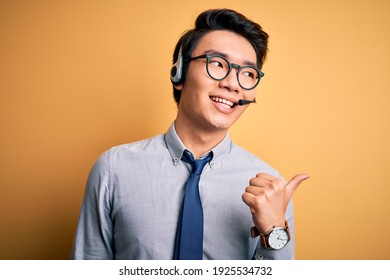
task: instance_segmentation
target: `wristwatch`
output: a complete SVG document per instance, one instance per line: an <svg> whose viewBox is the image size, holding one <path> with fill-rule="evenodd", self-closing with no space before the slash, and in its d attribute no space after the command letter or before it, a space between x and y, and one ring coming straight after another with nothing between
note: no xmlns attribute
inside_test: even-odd
<svg viewBox="0 0 390 280"><path fill-rule="evenodd" d="M281 249L287 245L287 244L290 240L291 239L290 232L287 221L285 221L285 226L283 227L275 227L269 232L264 234L259 232L257 228L252 226L251 231L251 236L254 238L258 236L260 236L260 240L262 245L265 249L272 249L277 250Z"/></svg>

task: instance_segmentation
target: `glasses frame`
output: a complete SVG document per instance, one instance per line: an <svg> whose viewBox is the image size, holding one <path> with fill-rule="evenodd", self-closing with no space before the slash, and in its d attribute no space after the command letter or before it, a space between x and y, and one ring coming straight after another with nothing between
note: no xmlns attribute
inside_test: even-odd
<svg viewBox="0 0 390 280"><path fill-rule="evenodd" d="M209 55L211 54L203 54L205 55L201 55L194 57L190 58L187 60L188 62L199 59L204 58L208 59L207 60L206 67L207 74L214 80L220 81L223 80L229 75L233 68L235 68L238 70L236 74L238 83L240 87L246 90L251 90L255 88L259 83L261 79L264 75L264 73L255 67L250 65L241 66L237 64L233 63L232 63L222 56L217 54ZM229 69L225 76L222 78L217 79L211 75L208 68L209 66L210 60L216 57L220 58L227 62ZM253 69L257 72L258 76L257 82L256 83L253 87L247 88L242 86L240 82L239 75L241 70L246 68L250 68Z"/></svg>

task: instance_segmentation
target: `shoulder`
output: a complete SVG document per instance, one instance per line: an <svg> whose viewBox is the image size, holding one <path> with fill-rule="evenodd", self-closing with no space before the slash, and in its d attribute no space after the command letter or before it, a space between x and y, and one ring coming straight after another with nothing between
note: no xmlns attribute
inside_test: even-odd
<svg viewBox="0 0 390 280"><path fill-rule="evenodd" d="M114 146L105 151L102 155L104 157L109 157L111 160L119 157L149 153L155 152L160 150L165 147L164 137L162 133L161 135L154 136L154 137L133 142Z"/></svg>
<svg viewBox="0 0 390 280"><path fill-rule="evenodd" d="M232 160L232 164L237 164L241 165L245 168L256 170L259 172L263 172L277 177L282 178L282 177L278 171L273 167L262 159L256 155L248 151L242 147L232 142L231 148L229 156Z"/></svg>
<svg viewBox="0 0 390 280"><path fill-rule="evenodd" d="M122 165L127 162L136 160L145 159L150 156L157 155L163 153L166 148L163 134L150 138L141 140L134 142L113 146L108 149L101 154L96 161L94 165L94 169L100 170L105 169L105 170L115 168L118 164Z"/></svg>
<svg viewBox="0 0 390 280"><path fill-rule="evenodd" d="M165 146L164 138L164 134L160 134L151 138L149 138L130 143L123 144L111 147L107 152L113 155L117 155L123 153L140 153L152 151L158 149L160 149Z"/></svg>

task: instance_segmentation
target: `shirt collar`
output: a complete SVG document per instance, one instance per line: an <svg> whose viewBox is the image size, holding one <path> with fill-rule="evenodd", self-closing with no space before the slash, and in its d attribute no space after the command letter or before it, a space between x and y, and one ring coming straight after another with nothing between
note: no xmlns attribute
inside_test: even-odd
<svg viewBox="0 0 390 280"><path fill-rule="evenodd" d="M172 158L174 164L176 165L180 160L182 156L184 151L187 149L180 139L176 132L175 125L176 124L172 123L165 135L165 142L168 149ZM229 132L225 137L218 145L211 149L213 153L213 158L209 165L213 166L217 160L218 161L226 154L230 151L232 143L230 137Z"/></svg>

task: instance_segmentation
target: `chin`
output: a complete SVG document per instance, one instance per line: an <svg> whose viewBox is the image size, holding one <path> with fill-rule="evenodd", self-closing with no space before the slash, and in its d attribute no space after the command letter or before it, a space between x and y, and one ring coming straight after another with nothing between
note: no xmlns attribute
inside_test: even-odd
<svg viewBox="0 0 390 280"><path fill-rule="evenodd" d="M215 126L220 128L221 129L228 129L236 123L236 122L240 117L243 112L244 111L237 111L227 116L225 115L220 118L215 118L214 121Z"/></svg>
<svg viewBox="0 0 390 280"><path fill-rule="evenodd" d="M217 119L213 121L211 125L214 129L219 130L227 130L234 124L236 120L229 120L223 119L225 120L219 120Z"/></svg>

